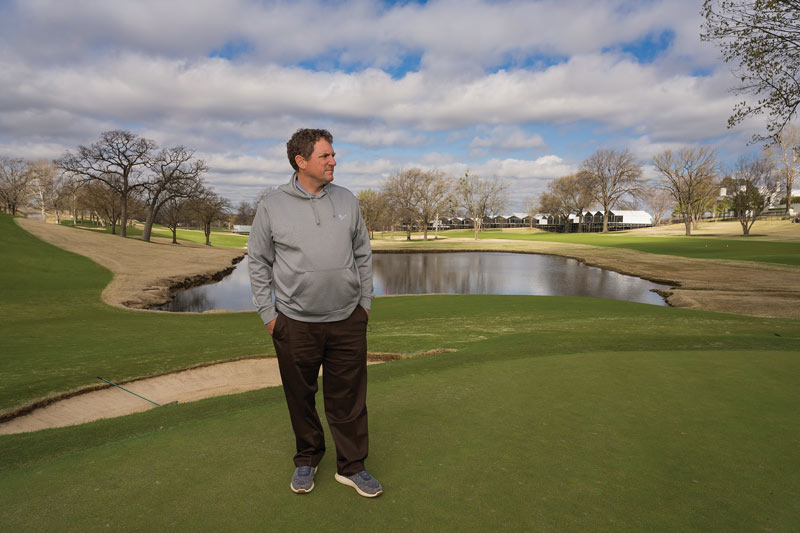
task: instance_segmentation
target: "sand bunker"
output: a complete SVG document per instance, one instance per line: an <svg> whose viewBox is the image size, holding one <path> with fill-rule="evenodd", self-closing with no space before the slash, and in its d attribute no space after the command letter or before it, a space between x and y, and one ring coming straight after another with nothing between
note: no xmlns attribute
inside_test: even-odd
<svg viewBox="0 0 800 533"><path fill-rule="evenodd" d="M281 386L281 381L276 357L268 357L225 362L203 366L121 384L126 389L161 405L176 401L183 403L221 395L239 393L266 387ZM100 419L115 417L157 408L154 404L118 388L110 385L105 388L84 393L60 400L0 424L0 435L20 433L80 424ZM380 363L387 357L374 356L368 364Z"/></svg>

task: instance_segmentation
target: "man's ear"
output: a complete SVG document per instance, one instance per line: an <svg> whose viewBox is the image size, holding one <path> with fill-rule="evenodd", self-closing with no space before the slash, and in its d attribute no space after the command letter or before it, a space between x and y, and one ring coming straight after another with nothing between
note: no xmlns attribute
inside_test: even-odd
<svg viewBox="0 0 800 533"><path fill-rule="evenodd" d="M307 162L305 158L304 158L299 154L295 156L295 162L300 169L305 169Z"/></svg>

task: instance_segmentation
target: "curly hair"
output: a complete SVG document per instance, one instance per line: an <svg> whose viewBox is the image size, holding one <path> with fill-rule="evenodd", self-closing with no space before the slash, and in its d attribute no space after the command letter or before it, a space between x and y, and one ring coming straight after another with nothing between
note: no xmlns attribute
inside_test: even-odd
<svg viewBox="0 0 800 533"><path fill-rule="evenodd" d="M310 158L313 152L316 142L323 139L332 144L333 142L333 137L330 132L324 129L298 129L292 136L287 143L287 155L290 162L295 171L299 170L298 166L295 160L295 156L299 155L306 159Z"/></svg>

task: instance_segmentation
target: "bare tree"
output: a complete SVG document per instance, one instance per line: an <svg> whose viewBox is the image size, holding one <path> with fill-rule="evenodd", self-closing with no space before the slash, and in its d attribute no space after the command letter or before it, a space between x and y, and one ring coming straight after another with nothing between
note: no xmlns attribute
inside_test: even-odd
<svg viewBox="0 0 800 533"><path fill-rule="evenodd" d="M81 189L84 205L89 208L94 212L103 220L106 225L110 225L112 230L112 234L116 234L116 227L120 220L122 208L121 198L117 192L110 188L102 182L98 181L91 181L84 184Z"/></svg>
<svg viewBox="0 0 800 533"><path fill-rule="evenodd" d="M523 201L523 208L525 212L529 219L529 228L533 229L535 220L534 217L536 214L539 207L539 199L535 195L531 195L526 197Z"/></svg>
<svg viewBox="0 0 800 533"><path fill-rule="evenodd" d="M2 201L4 210L14 216L16 216L18 208L25 204L29 196L32 177L29 163L22 159L1 157L0 160L0 200Z"/></svg>
<svg viewBox="0 0 800 533"><path fill-rule="evenodd" d="M565 176L550 181L547 185L547 190L540 195L539 200L539 207L540 211L549 215L553 218L553 222L561 222L565 233L569 233L570 223L569 215L573 213L573 205L571 202L572 190L574 183L573 176Z"/></svg>
<svg viewBox="0 0 800 533"><path fill-rule="evenodd" d="M150 159L147 164L152 173L149 179L142 184L145 192L146 218L142 240L150 242L152 226L159 211L166 201L175 198L189 198L198 194L202 185L201 175L208 169L203 160L194 159L194 152L181 146L165 149Z"/></svg>
<svg viewBox="0 0 800 533"><path fill-rule="evenodd" d="M428 239L427 233L429 225L435 221L437 225L436 228L436 234L438 237L438 225L439 215L446 211L451 203L452 193L452 188L451 181L441 171L429 171L421 173L421 181L417 190L419 197L418 203L420 214L420 222L423 228L424 235L423 236L424 240Z"/></svg>
<svg viewBox="0 0 800 533"><path fill-rule="evenodd" d="M776 184L774 168L771 161L765 157L742 156L736 162L732 176L723 180L723 184L729 192L732 208L742 227L743 235L749 235L750 230L767 205L770 194L775 190Z"/></svg>
<svg viewBox="0 0 800 533"><path fill-rule="evenodd" d="M707 147L693 148L687 147L674 152L668 149L658 154L653 158L652 163L661 178L661 186L671 194L677 205L677 211L683 215L686 235L691 235L692 226L696 229L701 216L708 208L714 197L716 189L716 181L718 177L716 160L714 151Z"/></svg>
<svg viewBox="0 0 800 533"><path fill-rule="evenodd" d="M256 213L257 205L243 200L238 204L234 218L234 224L241 225L252 225Z"/></svg>
<svg viewBox="0 0 800 533"><path fill-rule="evenodd" d="M51 161L43 160L37 160L29 165L30 179L30 188L32 199L32 205L38 208L41 213L42 220L46 222L47 211L55 207L57 197L57 193L62 176L57 170Z"/></svg>
<svg viewBox="0 0 800 533"><path fill-rule="evenodd" d="M790 212L792 192L795 179L800 171L800 127L793 124L787 124L777 136L776 142L766 148L766 155L770 157L780 176L781 181L784 187L786 196L785 203L785 215L788 216Z"/></svg>
<svg viewBox="0 0 800 533"><path fill-rule="evenodd" d="M99 181L104 183L119 195L121 204L120 229L120 236L125 237L128 218L128 200L133 191L146 185L142 179L142 170L149 161L152 153L156 148L155 142L124 130L114 130L102 133L100 140L87 147L79 145L77 154L67 153L56 161L56 165L70 175L77 177L79 181Z"/></svg>
<svg viewBox="0 0 800 533"><path fill-rule="evenodd" d="M172 244L179 244L177 241L177 227L188 218L193 201L191 198L174 197L167 200L163 205L161 210L159 211L158 220L170 229L172 233Z"/></svg>
<svg viewBox="0 0 800 533"><path fill-rule="evenodd" d="M562 179L565 181L563 186L567 196L567 200L572 212L576 214L578 218L578 232L583 232L583 219L584 215L588 209L594 202L594 192L592 189L592 181L586 176L581 173L566 176Z"/></svg>
<svg viewBox="0 0 800 533"><path fill-rule="evenodd" d="M62 173L57 177L58 184L55 190L55 194L53 206L56 216L56 223L61 225L61 212L64 211L68 212L72 209L75 192L77 186L74 179L66 176Z"/></svg>
<svg viewBox="0 0 800 533"><path fill-rule="evenodd" d="M371 239L374 238L374 233L377 228L385 227L388 222L388 201L384 193L375 191L371 189L366 189L359 192L357 197L361 212L363 218Z"/></svg>
<svg viewBox="0 0 800 533"><path fill-rule="evenodd" d="M420 204L424 178L422 170L416 168L399 171L385 180L382 187L382 191L386 198L390 208L395 216L402 222L406 222L406 230L407 240L411 240L412 227L414 223L421 223L421 215Z"/></svg>
<svg viewBox="0 0 800 533"><path fill-rule="evenodd" d="M484 217L499 212L504 208L507 201L507 184L496 176L491 179L487 179L476 175L470 175L467 170L464 177L460 178L456 187L456 202L474 222L474 237L477 241Z"/></svg>
<svg viewBox="0 0 800 533"><path fill-rule="evenodd" d="M633 155L627 149L623 150L599 149L581 164L581 173L588 182L594 194L594 199L603 207L603 232L608 233L608 219L610 211L614 208L620 200L627 196L632 197L640 196L644 189L641 166L637 163Z"/></svg>
<svg viewBox="0 0 800 533"><path fill-rule="evenodd" d="M206 189L195 197L191 205L191 211L199 220L203 228L206 240L205 244L211 247L210 238L211 228L213 223L223 218L230 204L229 200L218 195L210 189Z"/></svg>
<svg viewBox="0 0 800 533"><path fill-rule="evenodd" d="M659 183L656 183L652 186L647 188L645 192L645 201L652 215L654 226L660 225L664 219L665 212L672 211L672 207L675 203L671 193Z"/></svg>

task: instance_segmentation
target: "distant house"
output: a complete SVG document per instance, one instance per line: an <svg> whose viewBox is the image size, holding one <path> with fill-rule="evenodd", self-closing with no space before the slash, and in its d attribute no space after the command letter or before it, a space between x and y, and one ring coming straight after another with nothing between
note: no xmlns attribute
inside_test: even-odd
<svg viewBox="0 0 800 533"><path fill-rule="evenodd" d="M233 233L240 234L249 234L251 230L252 226L250 225L234 225L233 228Z"/></svg>

